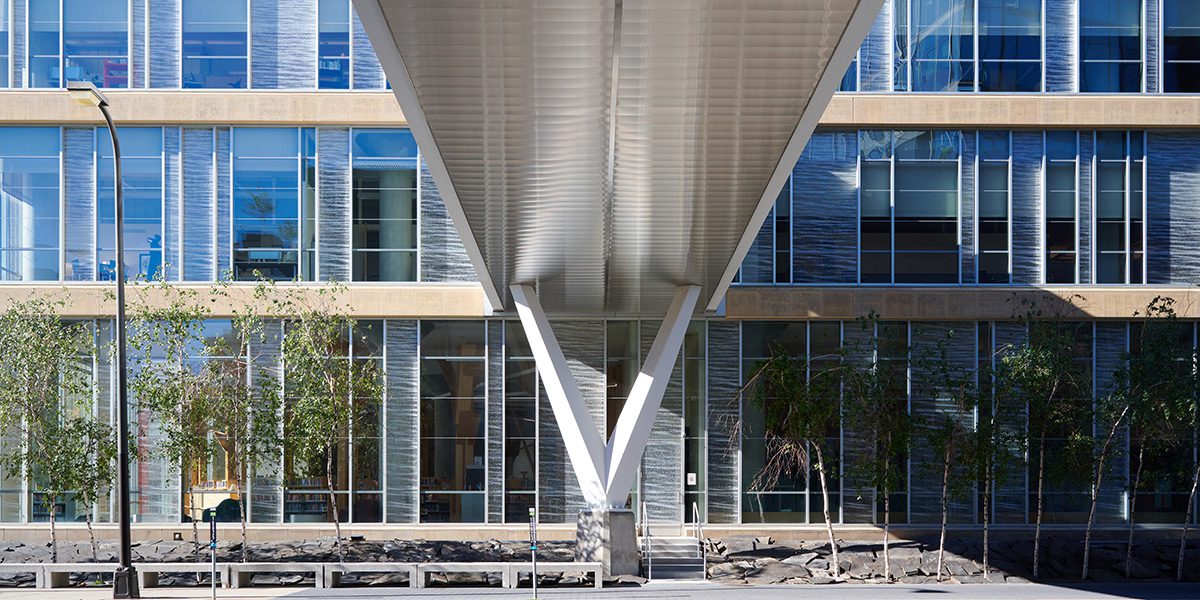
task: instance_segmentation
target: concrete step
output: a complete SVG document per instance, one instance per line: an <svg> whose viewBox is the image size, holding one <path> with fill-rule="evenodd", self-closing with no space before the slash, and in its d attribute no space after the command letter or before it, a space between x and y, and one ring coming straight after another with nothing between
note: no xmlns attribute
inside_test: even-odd
<svg viewBox="0 0 1200 600"><path fill-rule="evenodd" d="M655 562L649 570L643 564L643 573L648 573L651 580L657 581L662 580L701 580L705 579L705 573L703 563L682 565L662 564Z"/></svg>
<svg viewBox="0 0 1200 600"><path fill-rule="evenodd" d="M673 548L661 549L654 546L649 553L657 560L661 558L687 558L700 560L703 556L699 552L697 548Z"/></svg>

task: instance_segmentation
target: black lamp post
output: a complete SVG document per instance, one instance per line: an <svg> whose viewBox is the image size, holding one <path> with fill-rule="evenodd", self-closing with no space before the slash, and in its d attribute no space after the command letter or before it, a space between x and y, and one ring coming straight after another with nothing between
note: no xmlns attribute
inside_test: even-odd
<svg viewBox="0 0 1200 600"><path fill-rule="evenodd" d="M119 537L118 565L114 577L113 598L140 598L139 584L136 571L132 563L129 473L129 421L127 392L125 328L125 303L124 292L125 284L123 216L123 184L121 174L121 158L118 134L108 109L108 100L91 82L71 82L66 86L71 97L78 104L98 107L106 122L112 140L114 165L116 248L115 273L116 287L115 296L116 306L114 342L116 346L117 361L118 465L117 490Z"/></svg>

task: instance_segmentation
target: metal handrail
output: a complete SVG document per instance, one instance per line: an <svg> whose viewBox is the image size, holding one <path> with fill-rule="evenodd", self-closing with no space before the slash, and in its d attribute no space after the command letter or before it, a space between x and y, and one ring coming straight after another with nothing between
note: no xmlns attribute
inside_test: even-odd
<svg viewBox="0 0 1200 600"><path fill-rule="evenodd" d="M704 579L707 580L707 555L705 545L705 539L703 533L703 528L698 507L698 503L694 501L692 504L693 514L693 530L696 536L698 544L698 548L702 558L703 572Z"/></svg>
<svg viewBox="0 0 1200 600"><path fill-rule="evenodd" d="M652 580L652 542L648 519L648 515L646 507L646 503L644 500L640 502L641 511L641 527L643 535L643 543L647 564L647 580Z"/></svg>

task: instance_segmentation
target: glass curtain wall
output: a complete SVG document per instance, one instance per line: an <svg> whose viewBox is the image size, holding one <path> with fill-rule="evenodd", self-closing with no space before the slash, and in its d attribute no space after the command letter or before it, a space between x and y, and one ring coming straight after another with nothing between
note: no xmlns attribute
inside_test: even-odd
<svg viewBox="0 0 1200 600"><path fill-rule="evenodd" d="M706 509L707 474L706 455L707 442L706 411L707 364L706 357L707 337L706 322L695 320L690 324L684 340L682 358L684 407L684 518L686 522L705 521Z"/></svg>
<svg viewBox="0 0 1200 600"><path fill-rule="evenodd" d="M878 369L884 373L887 386L885 393L892 402L896 413L902 414L910 411L909 392L910 327L908 322L898 321L882 321L877 323L875 332L877 343L875 360ZM893 457L894 463L901 466L896 487L889 495L890 524L909 522L908 492L909 468L910 457L908 451L901 451L897 456ZM885 516L885 505L882 493L876 492L876 523L882 523Z"/></svg>
<svg viewBox="0 0 1200 600"><path fill-rule="evenodd" d="M238 503L245 500L246 487L239 479L235 456L228 448L226 438L218 431L211 431L209 435L216 441L214 454L207 464L184 465L182 472L183 483L182 511L186 519L202 520L206 509L216 509L218 522L236 522L240 520ZM190 364L193 370L198 372L208 363L222 363L220 369L235 369L244 375L249 376L243 365L242 344L235 332L231 321L224 319L211 319L204 322L202 329L204 344L188 350ZM220 353L211 352L215 348L221 348Z"/></svg>
<svg viewBox="0 0 1200 600"><path fill-rule="evenodd" d="M1136 523L1155 523L1177 526L1185 520L1192 470L1195 463L1194 438L1187 432L1180 432L1146 443L1150 436L1163 436L1163 431L1134 429L1130 430L1128 454L1129 460L1130 487L1141 462L1140 486L1134 506ZM1176 367L1186 373L1192 372L1195 357L1196 325L1192 323L1179 323L1174 356ZM1129 352L1135 355L1142 353L1143 323L1135 321L1129 323Z"/></svg>
<svg viewBox="0 0 1200 600"><path fill-rule="evenodd" d="M536 506L538 451L537 447L539 382L535 361L526 336L519 322L505 322L505 352L504 463L505 500L504 517L506 523L521 523L528 521L528 510Z"/></svg>
<svg viewBox="0 0 1200 600"><path fill-rule="evenodd" d="M349 89L351 81L351 39L350 35L351 9L349 0L318 0L318 85L319 89Z"/></svg>
<svg viewBox="0 0 1200 600"><path fill-rule="evenodd" d="M332 522L332 510L337 510L340 522L382 522L382 407L379 399L356 397L352 399L352 411L349 429L342 432L334 452L332 473L327 470L327 455L299 456L284 452L285 487L283 519L287 523L317 523ZM384 347L383 320L364 320L355 322L351 330L346 330L337 350L336 360L361 362L369 361L377 363L378 372L383 373ZM285 411L290 410L290 398L287 391L287 370L284 366ZM327 477L332 480L335 498L330 504ZM283 334L287 335L287 322Z"/></svg>
<svg viewBox="0 0 1200 600"><path fill-rule="evenodd" d="M1045 166L1046 170L1045 205L1045 234L1045 283L1073 284L1077 282L1078 214L1078 134L1074 131L1048 131L1045 135Z"/></svg>
<svg viewBox="0 0 1200 600"><path fill-rule="evenodd" d="M1006 284L1011 282L1011 204L1010 200L1011 182L1010 172L1011 166L1010 157L1011 137L1009 131L979 131L978 136L978 180L977 184L978 240L978 282L982 284Z"/></svg>
<svg viewBox="0 0 1200 600"><path fill-rule="evenodd" d="M61 129L54 127L0 127L0 281L57 281L60 273L60 191Z"/></svg>
<svg viewBox="0 0 1200 600"><path fill-rule="evenodd" d="M12 85L9 80L9 64L10 58L9 41L12 28L9 22L9 10L8 6L9 0L0 0L0 87L8 87Z"/></svg>
<svg viewBox="0 0 1200 600"><path fill-rule="evenodd" d="M1042 86L1042 0L894 0L895 91L934 92L1038 92Z"/></svg>
<svg viewBox="0 0 1200 600"><path fill-rule="evenodd" d="M1079 92L1115 93L1141 92L1143 88L1143 0L1079 0Z"/></svg>
<svg viewBox="0 0 1200 600"><path fill-rule="evenodd" d="M959 283L959 237L958 232L960 131L860 131L860 282L865 283L944 284Z"/></svg>
<svg viewBox="0 0 1200 600"><path fill-rule="evenodd" d="M63 16L63 84L72 81L87 81L104 88L127 88L129 84L129 35L128 0L62 0Z"/></svg>
<svg viewBox="0 0 1200 600"><path fill-rule="evenodd" d="M384 281L415 281L417 277L417 179L418 151L411 133L408 129L355 129L352 134L353 224L352 280L357 281L377 282Z"/></svg>
<svg viewBox="0 0 1200 600"><path fill-rule="evenodd" d="M1163 93L1193 93L1200 92L1200 9L1193 0L1162 0L1162 27Z"/></svg>
<svg viewBox="0 0 1200 600"><path fill-rule="evenodd" d="M249 17L247 0L182 0L182 88L240 89L249 87L248 55L249 51L248 21Z"/></svg>
<svg viewBox="0 0 1200 600"><path fill-rule="evenodd" d="M35 0L26 7L27 31L26 49L27 53L28 88L63 87L65 83L62 72L60 26L60 2L56 0Z"/></svg>
<svg viewBox="0 0 1200 600"><path fill-rule="evenodd" d="M741 521L745 523L806 522L808 513L808 477L796 474L772 482L759 479L769 461L767 442L764 437L766 424L762 402L772 402L771 398L760 399L753 395L746 395L742 400L742 418L743 422L741 471L742 483ZM742 380L747 383L757 374L774 352L782 352L792 357L803 358L808 355L808 330L806 322L748 322L742 322Z"/></svg>
<svg viewBox="0 0 1200 600"><path fill-rule="evenodd" d="M420 352L420 522L484 522L486 513L486 360L485 329L483 321L440 321L422 320L421 325Z"/></svg>
<svg viewBox="0 0 1200 600"><path fill-rule="evenodd" d="M1095 135L1096 149L1095 199L1096 283L1143 283L1144 263L1144 221L1145 199L1143 191L1144 163L1144 131L1097 131Z"/></svg>
<svg viewBox="0 0 1200 600"><path fill-rule="evenodd" d="M1079 421L1060 427L1048 428L1045 450L1046 475L1044 488L1043 523L1054 524L1078 524L1086 522L1089 508L1091 480L1088 474L1072 470L1064 470L1063 466L1071 464L1069 453L1079 451L1071 437L1072 430L1091 431L1094 425L1093 414L1080 414ZM1093 367L1094 341L1093 322L1067 322L1059 324L1058 334L1069 336L1072 341L1072 373L1060 396L1062 402L1072 402L1090 405L1093 392L1094 371ZM1030 440L1026 476L1027 486L1027 524L1036 522L1037 500L1037 473L1040 451L1036 440ZM1028 415L1030 422L1045 420L1044 416L1035 411Z"/></svg>
<svg viewBox="0 0 1200 600"><path fill-rule="evenodd" d="M125 250L124 263L126 280L153 280L166 275L163 271L163 192L162 128L121 128L119 132L122 152L122 176L124 184L124 228ZM98 279L111 282L116 276L114 173L111 139L106 130L98 129L96 136L97 168L96 175L97 253Z"/></svg>
<svg viewBox="0 0 1200 600"><path fill-rule="evenodd" d="M302 219L300 196L302 172L308 170L300 151L302 142L307 147L315 133L312 129L235 128L233 132L233 253L234 276L238 280L255 280L257 274L272 280L294 280L301 275L299 260Z"/></svg>

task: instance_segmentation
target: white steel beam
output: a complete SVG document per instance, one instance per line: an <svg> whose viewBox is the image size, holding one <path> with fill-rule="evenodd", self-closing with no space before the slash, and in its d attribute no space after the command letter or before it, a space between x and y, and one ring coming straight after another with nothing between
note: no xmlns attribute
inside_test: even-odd
<svg viewBox="0 0 1200 600"><path fill-rule="evenodd" d="M699 286L682 286L677 291L629 394L606 448L607 477L606 490L610 506L623 506L633 483L667 385L679 354L700 293Z"/></svg>
<svg viewBox="0 0 1200 600"><path fill-rule="evenodd" d="M511 289L514 301L562 437L585 499L592 508L623 507L635 477L667 385L700 294L699 286L680 286L638 375L607 444L592 422L586 403L532 288L524 285L513 285Z"/></svg>
<svg viewBox="0 0 1200 600"><path fill-rule="evenodd" d="M530 286L512 285L511 290L517 312L534 356L536 365L585 500L593 508L607 508L603 475L605 471L605 447L603 439L595 427L579 387L570 371L565 358L535 293Z"/></svg>

